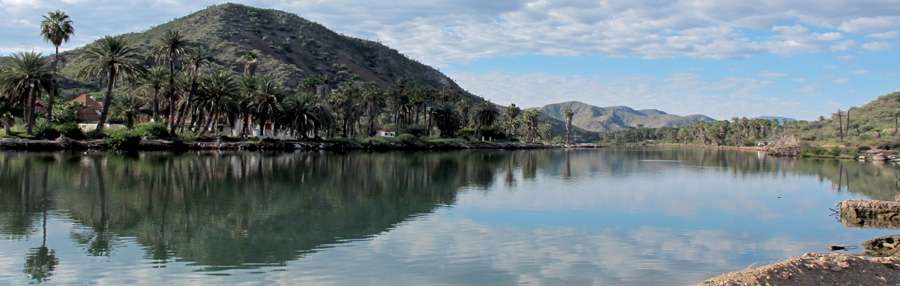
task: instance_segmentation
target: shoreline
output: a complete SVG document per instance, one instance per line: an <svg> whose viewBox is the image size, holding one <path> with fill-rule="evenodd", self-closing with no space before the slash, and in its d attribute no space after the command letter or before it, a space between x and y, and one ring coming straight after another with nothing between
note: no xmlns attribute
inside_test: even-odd
<svg viewBox="0 0 900 286"><path fill-rule="evenodd" d="M493 149L514 150L537 149L572 148L600 148L604 146L567 146L563 144L550 144L538 143L470 141L453 140L417 141L413 142L399 141L370 141L362 143L349 140L304 141L298 140L276 140L225 142L220 141L212 142L197 141L191 142L181 142L156 139L143 139L127 147L118 149L112 147L104 140L73 140L66 137L54 140L0 139L0 151L75 151L98 150L105 151L109 150L128 151L186 151L209 150L250 151L341 151L362 150L385 151L417 151L440 150Z"/></svg>

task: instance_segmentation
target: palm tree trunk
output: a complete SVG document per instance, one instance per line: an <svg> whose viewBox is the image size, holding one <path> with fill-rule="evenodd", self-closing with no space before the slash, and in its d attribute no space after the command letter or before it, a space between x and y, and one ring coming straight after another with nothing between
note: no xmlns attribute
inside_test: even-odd
<svg viewBox="0 0 900 286"><path fill-rule="evenodd" d="M159 103L158 98L160 87L158 86L154 86L153 108L153 113L152 117L154 121L158 121L159 119L158 115L159 113Z"/></svg>
<svg viewBox="0 0 900 286"><path fill-rule="evenodd" d="M26 123L26 134L31 135L33 134L33 127L34 115L33 117L34 109L34 98L33 93L34 87L30 86L27 90L27 95L26 97L24 110Z"/></svg>
<svg viewBox="0 0 900 286"><path fill-rule="evenodd" d="M103 103L102 110L99 121L96 128L97 132L102 132L107 119L109 109L112 102L112 95L113 97L112 90L113 90L116 77L116 73L115 69L109 69L108 74L109 72L107 92Z"/></svg>
<svg viewBox="0 0 900 286"><path fill-rule="evenodd" d="M47 115L48 121L53 121L52 111L55 98L59 91L58 80L58 69L59 53L59 49L56 45L56 51L54 59L54 76L52 82L52 90L49 95L49 99L47 103Z"/></svg>

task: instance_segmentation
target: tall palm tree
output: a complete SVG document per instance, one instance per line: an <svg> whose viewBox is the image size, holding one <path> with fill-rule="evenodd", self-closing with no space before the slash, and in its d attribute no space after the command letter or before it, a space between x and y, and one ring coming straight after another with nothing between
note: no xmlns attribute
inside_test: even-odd
<svg viewBox="0 0 900 286"><path fill-rule="evenodd" d="M223 71L212 75L208 77L204 77L200 84L201 88L200 94L204 94L205 100L197 106L206 111L213 126L214 130L218 130L218 124L223 112L235 110L234 97L238 95L241 90L232 73Z"/></svg>
<svg viewBox="0 0 900 286"><path fill-rule="evenodd" d="M844 112L840 109L838 109L833 115L833 117L836 117L838 121L839 125L839 131L840 141L843 142L843 121L842 116Z"/></svg>
<svg viewBox="0 0 900 286"><path fill-rule="evenodd" d="M475 106L472 116L473 121L477 127L475 132L476 136L482 135L480 133L482 128L487 127L493 125L497 118L499 113L492 103L488 101L484 101Z"/></svg>
<svg viewBox="0 0 900 286"><path fill-rule="evenodd" d="M465 128L470 125L469 124L470 111L471 107L471 102L467 99L463 99L458 102L457 107L461 121L461 128Z"/></svg>
<svg viewBox="0 0 900 286"><path fill-rule="evenodd" d="M282 91L278 88L276 84L266 79L261 79L258 88L254 94L254 97L249 107L254 119L255 119L260 127L260 134L263 134L265 125L273 121L271 120L283 111L283 107L280 103L280 99L282 96ZM273 125L273 131L277 129Z"/></svg>
<svg viewBox="0 0 900 286"><path fill-rule="evenodd" d="M524 124L526 137L526 141L530 141L533 143L537 135L538 128L541 122L540 117L540 112L536 110L528 110L523 113L522 119L524 120Z"/></svg>
<svg viewBox="0 0 900 286"><path fill-rule="evenodd" d="M255 50L253 50L248 52L244 55L239 58L238 61L244 64L243 68L244 70L244 74L250 76L254 76L258 63L258 52Z"/></svg>
<svg viewBox="0 0 900 286"><path fill-rule="evenodd" d="M460 117L456 110L456 107L451 103L438 105L433 111L433 119L437 128L440 132L441 137L445 138L453 136L460 128Z"/></svg>
<svg viewBox="0 0 900 286"><path fill-rule="evenodd" d="M241 93L236 98L236 103L238 111L239 119L243 121L243 125L241 129L240 136L243 137L249 134L249 130L250 120L252 116L252 107L255 95L259 89L260 78L253 76L242 75L238 77L238 85ZM238 120L233 121L236 128Z"/></svg>
<svg viewBox="0 0 900 286"><path fill-rule="evenodd" d="M149 68L147 73L143 77L143 84L153 89L154 91L152 102L152 118L155 120L159 120L159 92L162 88L169 76L169 72L166 68L158 66L153 67Z"/></svg>
<svg viewBox="0 0 900 286"><path fill-rule="evenodd" d="M109 108L112 116L116 116L125 120L125 126L128 128L133 128L135 122L135 118L140 116L140 114L146 114L143 107L146 105L145 99L134 95L126 95L122 96L118 96L115 100L115 105Z"/></svg>
<svg viewBox="0 0 900 286"><path fill-rule="evenodd" d="M26 134L32 135L34 119L34 106L37 98L40 97L41 91L49 91L53 87L52 74L46 69L46 60L40 53L30 52L19 52L13 54L11 59L5 63L0 74L0 91L5 94L12 95L13 99L21 100L24 105L23 107L24 117L27 124Z"/></svg>
<svg viewBox="0 0 900 286"><path fill-rule="evenodd" d="M189 87L186 94L185 103L182 107L179 113L179 121L178 125L183 127L188 114L191 110L191 104L193 100L193 95L196 91L197 87L197 80L202 71L202 67L210 65L208 59L209 54L207 50L202 48L198 48L196 49L190 49L186 50L185 62L191 65L191 74Z"/></svg>
<svg viewBox="0 0 900 286"><path fill-rule="evenodd" d="M516 118L522 110L513 103L512 103L505 109L504 114L507 120L508 128L507 132L511 137L515 137L516 123Z"/></svg>
<svg viewBox="0 0 900 286"><path fill-rule="evenodd" d="M375 118L381 110L381 106L384 100L384 94L374 82L366 82L361 88L361 92L362 98L365 103L365 110L368 120L368 136L371 136L375 134Z"/></svg>
<svg viewBox="0 0 900 286"><path fill-rule="evenodd" d="M52 122L52 113L55 97L59 91L57 76L59 56L59 46L64 42L68 42L74 31L70 17L64 12L57 10L54 12L48 12L48 14L43 16L44 19L41 23L41 34L46 42L51 42L55 47L55 54L53 66L53 87L49 95L49 99L47 103L47 112L48 120Z"/></svg>
<svg viewBox="0 0 900 286"><path fill-rule="evenodd" d="M176 64L178 61L178 56L184 54L187 46L187 42L179 32L174 30L168 30L165 35L164 35L160 44L155 51L160 61L164 58L169 68L169 89L167 93L167 97L169 100L169 113L168 118L171 131L174 135L175 99L175 74Z"/></svg>
<svg viewBox="0 0 900 286"><path fill-rule="evenodd" d="M79 71L78 77L86 77L92 75L100 77L106 80L107 84L107 89L103 104L102 110L98 124L96 128L97 132L102 132L108 116L113 97L113 91L116 81L124 76L132 80L145 72L141 58L138 54L125 40L120 37L106 36L97 41L95 45L88 47L83 56L88 63Z"/></svg>
<svg viewBox="0 0 900 286"><path fill-rule="evenodd" d="M569 108L564 111L565 122L566 132L566 145L570 145L570 132L572 123L572 119L574 115L574 114L573 110Z"/></svg>
<svg viewBox="0 0 900 286"><path fill-rule="evenodd" d="M288 125L293 130L300 134L305 138L310 131L314 129L317 121L315 109L317 99L315 95L308 93L304 93L299 95L287 97L284 101L283 106L284 110L282 118L284 123Z"/></svg>

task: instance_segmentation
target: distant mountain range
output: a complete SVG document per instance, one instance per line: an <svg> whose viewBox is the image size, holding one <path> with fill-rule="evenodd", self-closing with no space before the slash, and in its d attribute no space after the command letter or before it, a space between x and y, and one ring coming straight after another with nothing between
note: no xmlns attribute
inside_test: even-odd
<svg viewBox="0 0 900 286"><path fill-rule="evenodd" d="M758 116L760 117L755 117L751 119L763 119L768 120L777 119L780 123L797 121L797 119L784 117L774 116Z"/></svg>
<svg viewBox="0 0 900 286"><path fill-rule="evenodd" d="M714 121L714 119L704 115L698 115L678 116L654 109L637 110L624 106L598 107L575 101L566 102L546 105L542 107L535 108L548 117L559 120L564 120L564 113L566 109L572 109L574 113L572 124L589 131L601 132L613 130L618 130L641 126L650 128L671 127L679 127L687 125L693 122L704 121Z"/></svg>

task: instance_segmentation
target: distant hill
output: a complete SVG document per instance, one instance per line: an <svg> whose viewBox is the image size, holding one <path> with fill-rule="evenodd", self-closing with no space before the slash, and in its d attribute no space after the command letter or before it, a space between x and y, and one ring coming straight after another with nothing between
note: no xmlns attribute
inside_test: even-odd
<svg viewBox="0 0 900 286"><path fill-rule="evenodd" d="M572 125L591 131L599 132L624 129L641 125L648 128L671 127L681 127L697 121L713 121L714 119L704 115L696 115L680 116L653 109L637 110L624 106L598 107L575 101L546 105L537 109L548 117L563 121L565 109L572 109L574 113Z"/></svg>
<svg viewBox="0 0 900 286"><path fill-rule="evenodd" d="M141 53L146 55L148 65L155 61L151 49L158 44L168 30L178 30L192 46L207 48L211 57L210 70L231 70L239 73L243 70L239 58L252 50L259 51L257 74L267 77L289 89L294 89L306 76L333 75L335 83L353 79L375 82L384 89L400 78L407 78L419 84L432 88L446 86L459 87L450 78L433 68L408 58L399 52L380 43L346 36L334 32L319 24L290 13L269 9L264 9L229 3L211 6L205 9L157 26L143 32L124 34L124 38ZM63 67L60 73L70 81L64 81L64 88L88 85L90 80L75 79L74 74L84 65L78 57L86 48L82 47L61 54Z"/></svg>
<svg viewBox="0 0 900 286"><path fill-rule="evenodd" d="M774 116L758 116L760 117L755 117L751 119L763 119L768 120L777 119L780 123L791 122L797 121L797 119L784 117Z"/></svg>

